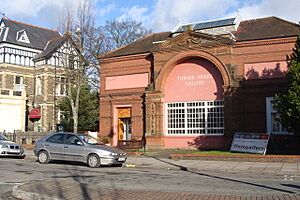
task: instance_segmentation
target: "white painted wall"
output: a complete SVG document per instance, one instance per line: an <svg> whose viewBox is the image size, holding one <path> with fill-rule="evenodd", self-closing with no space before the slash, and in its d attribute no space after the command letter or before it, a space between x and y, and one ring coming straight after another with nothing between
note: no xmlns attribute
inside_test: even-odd
<svg viewBox="0 0 300 200"><path fill-rule="evenodd" d="M14 130L18 130L25 131L25 113L26 105L25 100L26 98L25 91L22 96L13 96L12 94L13 90L10 90L10 95L0 95L0 132L13 132Z"/></svg>

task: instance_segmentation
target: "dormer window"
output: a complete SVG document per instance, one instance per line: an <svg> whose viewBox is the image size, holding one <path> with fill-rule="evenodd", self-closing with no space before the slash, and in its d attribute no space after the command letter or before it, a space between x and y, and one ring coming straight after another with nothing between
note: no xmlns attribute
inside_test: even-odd
<svg viewBox="0 0 300 200"><path fill-rule="evenodd" d="M3 23L1 23L0 28L0 37L4 31L5 27L5 24Z"/></svg>
<svg viewBox="0 0 300 200"><path fill-rule="evenodd" d="M25 30L20 30L22 31L18 31L17 34L17 41L23 42L26 43L30 43L30 42L27 35Z"/></svg>

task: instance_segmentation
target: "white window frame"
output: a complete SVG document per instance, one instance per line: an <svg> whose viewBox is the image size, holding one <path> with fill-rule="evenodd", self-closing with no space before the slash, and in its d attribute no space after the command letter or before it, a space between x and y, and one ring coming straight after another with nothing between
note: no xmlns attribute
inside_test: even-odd
<svg viewBox="0 0 300 200"><path fill-rule="evenodd" d="M279 135L292 134L288 132L284 130L284 129L280 122L277 123L279 123L279 127L280 131L273 131L273 125L272 118L272 114L276 114L278 112L273 108L272 103L273 99L274 101L274 97L266 97L266 124L267 130L265 131L269 134Z"/></svg>
<svg viewBox="0 0 300 200"><path fill-rule="evenodd" d="M64 112L65 111L62 111L59 109L58 108L57 117L57 123L61 123L62 119L63 121L64 115L63 116Z"/></svg>
<svg viewBox="0 0 300 200"><path fill-rule="evenodd" d="M4 23L1 23L0 28L0 37L4 31L5 27L6 27Z"/></svg>
<svg viewBox="0 0 300 200"><path fill-rule="evenodd" d="M216 100L214 101L204 101L182 102L175 102L165 103L165 128L166 132L165 135L170 136L181 136L204 135L208 136L213 135L224 135L224 100ZM169 118L169 114L177 115L178 116L172 119L176 121L174 124ZM222 126L214 127L209 127L210 123L222 124ZM213 109L222 110L222 112L212 112ZM208 119L217 119L213 122L209 122ZM210 113L214 113L213 115L209 116ZM191 110L194 111L196 112L191 112Z"/></svg>
<svg viewBox="0 0 300 200"><path fill-rule="evenodd" d="M17 32L17 36L16 40L22 42L26 43L30 43L30 41L25 30L22 30Z"/></svg>
<svg viewBox="0 0 300 200"><path fill-rule="evenodd" d="M15 75L15 81L14 79L15 86L20 86L24 85L24 77L20 75ZM17 83L16 79L18 78L16 77L20 77L20 83Z"/></svg>
<svg viewBox="0 0 300 200"><path fill-rule="evenodd" d="M67 90L66 86L67 88L66 83L67 85L66 80L66 78L62 76L60 77L56 77L55 84L56 82L55 92L56 96L66 96L66 88ZM62 79L64 79L64 86L63 93L61 93L62 89L61 86L62 88Z"/></svg>
<svg viewBox="0 0 300 200"><path fill-rule="evenodd" d="M42 77L40 76L39 75L36 79L36 95L42 95Z"/></svg>

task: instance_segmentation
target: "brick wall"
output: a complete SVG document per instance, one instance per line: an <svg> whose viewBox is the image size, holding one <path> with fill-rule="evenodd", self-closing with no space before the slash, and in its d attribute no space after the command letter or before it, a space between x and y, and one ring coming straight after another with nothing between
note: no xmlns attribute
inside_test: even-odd
<svg viewBox="0 0 300 200"><path fill-rule="evenodd" d="M266 132L266 109L265 105L266 97L273 96L277 93L286 89L286 82L283 78L260 80L244 80L244 65L251 63L276 62L285 61L287 56L291 53L294 46L295 36L290 38L276 39L242 42L227 46L205 47L194 46L187 48L178 48L166 49L147 54L136 55L114 58L104 59L101 66L101 83L100 116L100 134L107 135L115 134L113 127L113 107L117 105L127 104L131 101L135 115L139 117L133 119L134 135L138 136L145 132L148 141L147 145L163 146L164 124L163 108L164 96L164 86L166 78L176 64L191 58L202 58L207 59L213 63L218 69L222 75L224 82L225 118L225 131L223 148L226 147L236 131L255 132ZM141 73L145 72L149 73L150 87L146 89L144 88L137 88L117 90L105 90L105 77ZM130 96L138 93L140 97L138 101ZM128 102L124 101L124 97L128 98ZM151 79L155 80L151 86Z"/></svg>

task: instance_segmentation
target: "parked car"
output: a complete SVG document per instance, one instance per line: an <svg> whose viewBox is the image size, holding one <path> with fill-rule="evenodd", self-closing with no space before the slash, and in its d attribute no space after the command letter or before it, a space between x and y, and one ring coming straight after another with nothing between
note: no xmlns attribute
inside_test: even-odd
<svg viewBox="0 0 300 200"><path fill-rule="evenodd" d="M4 135L0 133L0 157L8 156L11 157L15 157L24 158L25 156L24 149L18 144L7 139Z"/></svg>
<svg viewBox="0 0 300 200"><path fill-rule="evenodd" d="M90 167L96 168L102 165L117 165L121 166L127 160L126 153L118 149L101 144L94 138L88 135L83 134L67 133L52 133L42 138L35 143L34 153L37 157L40 164L45 164L52 160L57 160L78 161L86 163Z"/></svg>

